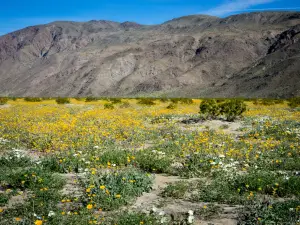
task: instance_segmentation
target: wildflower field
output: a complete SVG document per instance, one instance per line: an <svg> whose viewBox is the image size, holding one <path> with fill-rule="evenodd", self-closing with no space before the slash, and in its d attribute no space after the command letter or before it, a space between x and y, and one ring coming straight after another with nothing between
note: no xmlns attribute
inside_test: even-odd
<svg viewBox="0 0 300 225"><path fill-rule="evenodd" d="M23 99L19 98L6 100L0 107L0 225L22 225L117 224L121 225L156 224L248 224L300 224L300 111L298 107L290 108L285 100L266 104L263 100L246 101L247 110L234 121L228 122L224 118L204 119L198 111L202 100L196 99L98 99L94 98L80 99Z"/></svg>

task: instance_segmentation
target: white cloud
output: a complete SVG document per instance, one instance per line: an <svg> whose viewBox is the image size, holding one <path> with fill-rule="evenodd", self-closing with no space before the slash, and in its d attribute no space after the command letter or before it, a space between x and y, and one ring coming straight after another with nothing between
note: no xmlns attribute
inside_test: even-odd
<svg viewBox="0 0 300 225"><path fill-rule="evenodd" d="M214 8L212 8L206 11L202 11L201 14L205 14L217 16L221 16L234 12L247 10L249 8L254 6L259 5L270 3L276 1L274 0L235 0L227 2L226 2Z"/></svg>

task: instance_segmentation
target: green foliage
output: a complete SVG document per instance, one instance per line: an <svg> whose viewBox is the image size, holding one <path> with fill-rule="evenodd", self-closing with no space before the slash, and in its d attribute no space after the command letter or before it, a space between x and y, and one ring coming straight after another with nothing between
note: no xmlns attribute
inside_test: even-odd
<svg viewBox="0 0 300 225"><path fill-rule="evenodd" d="M117 104L122 102L122 99L120 98L109 98L108 100L113 104Z"/></svg>
<svg viewBox="0 0 300 225"><path fill-rule="evenodd" d="M239 224L242 225L268 224L297 224L300 219L300 200L287 200L283 202L277 202L273 203L269 200L261 200L256 202L253 204L249 204L242 208L240 213L239 220Z"/></svg>
<svg viewBox="0 0 300 225"><path fill-rule="evenodd" d="M206 118L210 118L214 119L218 116L220 115L220 108L216 101L217 100L211 99L206 99L208 100L203 100L200 105L200 113L206 117Z"/></svg>
<svg viewBox="0 0 300 225"><path fill-rule="evenodd" d="M51 97L43 97L40 99L45 100L53 100L53 98Z"/></svg>
<svg viewBox="0 0 300 225"><path fill-rule="evenodd" d="M160 220L154 216L141 213L131 212L124 212L116 216L110 224L127 225L137 225L141 224L150 225L157 225L161 224Z"/></svg>
<svg viewBox="0 0 300 225"><path fill-rule="evenodd" d="M289 99L289 103L288 104L291 108L295 108L300 106L300 97L296 97Z"/></svg>
<svg viewBox="0 0 300 225"><path fill-rule="evenodd" d="M172 159L163 152L154 150L150 151L151 150L145 150L143 151L139 151L136 156L136 161L138 166L142 169L149 172L163 173L167 173L170 172L170 168L172 161Z"/></svg>
<svg viewBox="0 0 300 225"><path fill-rule="evenodd" d="M265 98L261 100L260 103L262 105L268 106L276 104L275 103L273 99L267 99Z"/></svg>
<svg viewBox="0 0 300 225"><path fill-rule="evenodd" d="M100 207L105 210L109 210L118 208L123 205L127 204L136 197L140 196L143 192L147 192L151 190L152 182L152 178L150 174L146 174L141 171L133 169L128 169L130 170L117 171L103 174L99 173L91 176L88 183L85 183L86 191L86 202L94 202ZM96 194L92 197L91 194Z"/></svg>
<svg viewBox="0 0 300 225"><path fill-rule="evenodd" d="M170 100L171 102L176 104L179 103L180 99L178 98L171 98Z"/></svg>
<svg viewBox="0 0 300 225"><path fill-rule="evenodd" d="M225 116L227 121L233 121L244 112L246 111L246 104L241 100L230 100L225 102L220 105L220 112Z"/></svg>
<svg viewBox="0 0 300 225"><path fill-rule="evenodd" d="M13 97L9 97L9 99L11 99L13 101L17 101L18 98L14 96Z"/></svg>
<svg viewBox="0 0 300 225"><path fill-rule="evenodd" d="M158 100L164 103L168 102L170 100L167 98L159 98Z"/></svg>
<svg viewBox="0 0 300 225"><path fill-rule="evenodd" d="M60 97L56 98L56 103L59 104L69 104L70 103L70 99L65 97Z"/></svg>
<svg viewBox="0 0 300 225"><path fill-rule="evenodd" d="M136 103L143 105L149 105L147 106L155 105L155 103L153 99L146 98L143 98L139 99L140 100Z"/></svg>
<svg viewBox="0 0 300 225"><path fill-rule="evenodd" d="M206 118L216 119L219 115L223 115L225 116L227 121L233 121L244 112L246 111L246 104L241 100L234 99L232 100L228 100L224 102L222 101L218 104L216 100L212 99L206 99L208 100L203 100L200 105L200 114L201 114Z"/></svg>
<svg viewBox="0 0 300 225"><path fill-rule="evenodd" d="M190 184L187 182L183 181L179 181L172 184L170 184L163 190L162 195L164 197L182 198L183 198L187 191L188 191Z"/></svg>
<svg viewBox="0 0 300 225"><path fill-rule="evenodd" d="M24 101L29 102L40 102L43 100L41 98L35 97L26 97L25 96Z"/></svg>
<svg viewBox="0 0 300 225"><path fill-rule="evenodd" d="M181 98L180 101L182 104L193 104L193 102L194 104L193 99L187 98Z"/></svg>
<svg viewBox="0 0 300 225"><path fill-rule="evenodd" d="M9 200L9 195L5 193L0 193L0 206L3 206L7 204Z"/></svg>
<svg viewBox="0 0 300 225"><path fill-rule="evenodd" d="M114 109L114 105L111 103L105 103L104 105L104 109Z"/></svg>
<svg viewBox="0 0 300 225"><path fill-rule="evenodd" d="M19 167L24 167L29 166L32 164L31 160L27 157L26 156L22 156L18 153L13 152L9 152L9 153L3 155L0 159L0 165L4 167L10 167L8 168Z"/></svg>
<svg viewBox="0 0 300 225"><path fill-rule="evenodd" d="M165 108L169 109L173 109L177 108L177 104L173 103L171 103Z"/></svg>
<svg viewBox="0 0 300 225"><path fill-rule="evenodd" d="M130 107L130 103L128 101L124 101L120 106L120 108L129 108Z"/></svg>
<svg viewBox="0 0 300 225"><path fill-rule="evenodd" d="M88 96L85 100L85 102L94 102L98 100L96 97Z"/></svg>
<svg viewBox="0 0 300 225"><path fill-rule="evenodd" d="M8 98L6 97L0 97L0 105L3 105L7 103L8 102Z"/></svg>

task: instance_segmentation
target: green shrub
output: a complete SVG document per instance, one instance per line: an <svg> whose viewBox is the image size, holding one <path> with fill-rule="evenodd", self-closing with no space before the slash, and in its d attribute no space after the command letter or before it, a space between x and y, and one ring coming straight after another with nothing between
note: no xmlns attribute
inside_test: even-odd
<svg viewBox="0 0 300 225"><path fill-rule="evenodd" d="M111 103L105 103L104 105L104 109L114 109L114 105Z"/></svg>
<svg viewBox="0 0 300 225"><path fill-rule="evenodd" d="M169 99L167 98L161 98L158 100L164 103L169 101Z"/></svg>
<svg viewBox="0 0 300 225"><path fill-rule="evenodd" d="M6 97L0 97L0 105L3 105L7 103L8 102L8 98Z"/></svg>
<svg viewBox="0 0 300 225"><path fill-rule="evenodd" d="M186 98L182 98L181 100L180 98L180 102L183 104L193 104L193 102L194 104L193 99Z"/></svg>
<svg viewBox="0 0 300 225"><path fill-rule="evenodd" d="M120 108L129 108L130 107L130 103L128 101L124 101L120 106Z"/></svg>
<svg viewBox="0 0 300 225"><path fill-rule="evenodd" d="M212 99L206 99L208 100L203 100L200 105L200 114L204 115L206 118L210 118L214 119L218 116L220 115L220 108L217 103L216 100Z"/></svg>
<svg viewBox="0 0 300 225"><path fill-rule="evenodd" d="M90 96L86 98L85 101L86 102L91 102L99 100L95 97Z"/></svg>
<svg viewBox="0 0 300 225"><path fill-rule="evenodd" d="M173 109L177 108L177 104L173 103L171 103L165 108L169 109Z"/></svg>
<svg viewBox="0 0 300 225"><path fill-rule="evenodd" d="M48 97L43 97L40 99L45 100L52 100L54 98Z"/></svg>
<svg viewBox="0 0 300 225"><path fill-rule="evenodd" d="M237 223L241 225L262 224L298 224L300 217L300 200L286 200L282 202L276 202L272 204L272 201L261 200L256 202L253 204L248 204L244 206L241 210L239 217L239 223Z"/></svg>
<svg viewBox="0 0 300 225"><path fill-rule="evenodd" d="M113 104L121 103L122 101L122 99L120 98L109 98L108 100Z"/></svg>
<svg viewBox="0 0 300 225"><path fill-rule="evenodd" d="M161 224L161 220L160 218L156 218L154 215L148 215L143 213L131 212L123 212L114 217L110 224L127 225L137 225L142 224L157 225Z"/></svg>
<svg viewBox="0 0 300 225"><path fill-rule="evenodd" d="M172 159L164 154L164 152L159 151L155 151L145 150L137 153L136 158L137 165L142 169L149 172L162 173L166 173L170 172L171 169Z"/></svg>
<svg viewBox="0 0 300 225"><path fill-rule="evenodd" d="M297 97L289 99L289 103L288 104L291 108L295 108L300 106L300 97Z"/></svg>
<svg viewBox="0 0 300 225"><path fill-rule="evenodd" d="M9 97L9 99L11 99L13 101L17 101L18 98L16 97Z"/></svg>
<svg viewBox="0 0 300 225"><path fill-rule="evenodd" d="M173 98L169 100L171 101L171 102L176 104L181 100L177 98Z"/></svg>
<svg viewBox="0 0 300 225"><path fill-rule="evenodd" d="M137 103L143 105L149 105L147 106L155 105L155 103L153 99L145 98L140 99Z"/></svg>
<svg viewBox="0 0 300 225"><path fill-rule="evenodd" d="M184 181L178 181L172 184L169 184L163 191L161 195L164 197L168 197L179 198L183 198L187 191L188 191L190 184L188 182Z"/></svg>
<svg viewBox="0 0 300 225"><path fill-rule="evenodd" d="M241 100L230 100L223 103L220 106L219 105L221 114L225 115L227 121L233 121L244 112L246 111L246 104Z"/></svg>
<svg viewBox="0 0 300 225"><path fill-rule="evenodd" d="M126 170L106 173L104 174L100 172L93 175L91 173L90 178L85 184L86 190L86 197L87 202L94 202L100 207L104 210L116 209L123 205L126 205L136 197L140 196L143 192L147 192L151 190L152 182L152 176L143 172L139 170L133 169ZM96 195L91 197L91 193Z"/></svg>
<svg viewBox="0 0 300 225"><path fill-rule="evenodd" d="M43 100L41 98L35 97L26 97L25 96L24 101L29 102L40 102Z"/></svg>
<svg viewBox="0 0 300 225"><path fill-rule="evenodd" d="M262 99L260 103L261 104L267 106L274 105L275 103L273 99Z"/></svg>
<svg viewBox="0 0 300 225"><path fill-rule="evenodd" d="M68 98L58 97L60 98L56 98L56 100L57 104L69 104L70 103L70 99Z"/></svg>

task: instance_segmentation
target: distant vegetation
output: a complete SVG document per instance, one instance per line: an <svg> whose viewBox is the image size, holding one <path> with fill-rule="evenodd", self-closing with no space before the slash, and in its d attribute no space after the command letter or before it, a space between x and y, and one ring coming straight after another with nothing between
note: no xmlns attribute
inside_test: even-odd
<svg viewBox="0 0 300 225"><path fill-rule="evenodd" d="M6 97L0 97L0 105L3 105L7 103L8 102L8 98Z"/></svg>
<svg viewBox="0 0 300 225"><path fill-rule="evenodd" d="M69 104L70 103L70 99L69 98L65 98L60 97L56 98L57 105L58 104Z"/></svg>
<svg viewBox="0 0 300 225"><path fill-rule="evenodd" d="M31 102L40 102L43 100L41 98L35 97L26 97L25 96L24 101Z"/></svg>
<svg viewBox="0 0 300 225"><path fill-rule="evenodd" d="M206 119L215 119L219 116L225 116L226 120L229 121L234 121L237 117L241 116L242 113L246 111L246 104L241 100L234 100L236 99L224 101L219 102L213 99L209 99L201 102L200 107L200 114Z"/></svg>

